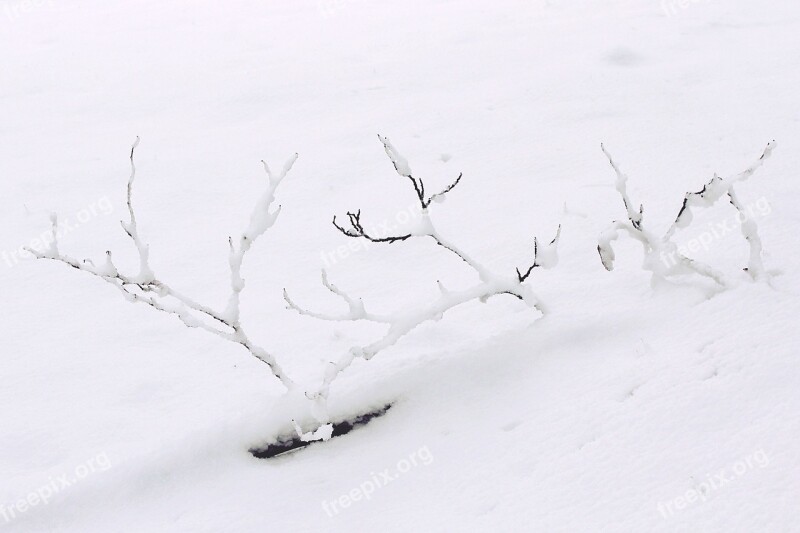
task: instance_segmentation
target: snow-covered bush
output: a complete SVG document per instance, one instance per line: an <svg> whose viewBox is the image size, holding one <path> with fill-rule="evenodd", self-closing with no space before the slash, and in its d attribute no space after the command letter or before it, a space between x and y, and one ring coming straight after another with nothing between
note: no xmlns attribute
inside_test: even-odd
<svg viewBox="0 0 800 533"><path fill-rule="evenodd" d="M127 206L130 220L121 223L125 232L130 238L137 251L139 260L138 271L130 273L121 272L113 260L111 251L106 251L104 262L96 263L90 259L78 260L60 251L56 232L58 226L56 214L51 215L52 237L46 250L27 249L38 258L58 261L78 270L92 275L117 288L129 302L145 304L157 310L176 316L188 327L202 329L244 347L251 355L267 365L272 373L290 391L297 390L296 385L287 375L270 352L254 343L248 336L240 320L240 295L246 285L241 276L241 268L245 256L257 239L265 233L276 221L281 208L271 210L277 188L290 170L297 158L297 154L293 155L278 174L272 172L266 162L262 162L268 178L267 188L257 203L251 215L247 229L235 239L229 237L230 294L226 307L220 311L202 304L176 290L169 284L156 276L149 262L149 247L141 238L132 201L133 189L136 173L134 157L139 141L138 136L130 151L130 161L131 171L127 186Z"/></svg>
<svg viewBox="0 0 800 533"><path fill-rule="evenodd" d="M347 212L347 224L340 224L334 216L333 225L348 238L365 239L377 243L394 243L417 238L431 239L439 246L458 257L475 271L478 279L476 284L464 290L450 291L437 281L440 294L434 301L423 303L414 309L400 309L390 314L379 314L368 311L361 299L349 295L329 281L326 271L322 270L322 283L332 293L343 300L348 310L337 314L328 314L308 310L294 302L284 290L284 296L289 308L307 316L329 321L367 321L384 325L386 330L382 337L370 343L353 347L337 360L330 362L319 389L307 395L317 402L317 411L324 420L327 415L327 400L332 382L358 358L369 360L381 351L391 346L422 323L438 319L450 309L473 300L485 301L493 296L508 295L519 299L531 307L544 312L544 308L532 290L525 282L536 268L552 269L558 262L557 248L561 227L559 226L554 239L542 247L534 238L533 263L523 271L517 268L515 275L504 275L492 272L443 235L436 229L430 213L433 202L441 200L461 182L462 174L442 191L428 195L422 179L415 177L407 161L390 142L388 138L379 136L388 157L400 177L409 180L421 208L421 214L408 233L391 236L374 236L367 232L362 224L361 211Z"/></svg>
<svg viewBox="0 0 800 533"><path fill-rule="evenodd" d="M237 238L229 237L230 293L225 309L215 309L183 294L158 277L151 266L148 246L140 235L132 199L136 172L134 156L139 142L137 137L129 154L131 171L127 186L128 221L122 221L122 226L138 253L138 267L134 272L124 273L117 267L109 250L102 262L73 258L60 250L56 232L58 226L57 215L51 214L52 238L45 250L28 250L38 258L57 261L96 277L118 289L128 302L145 304L159 311L176 316L186 327L202 329L243 347L254 357L266 364L293 397L304 397L313 402L311 412L316 420L311 431L304 432L299 424L292 422L300 440L305 442L330 438L333 428L326 408L331 382L358 357L368 360L426 321L435 320L454 307L473 300L485 301L495 295L510 295L543 312L541 303L526 282L536 268L552 268L558 262L557 247L560 235L560 225L553 240L542 246L534 239L533 262L529 267L507 276L492 272L447 239L435 227L429 213L432 202L440 201L461 182L461 175L450 185L440 192L428 195L423 181L413 176L409 165L385 137L380 139L397 173L412 184L421 209L421 215L410 233L396 236L378 237L370 235L362 225L360 211L347 213L349 225L340 225L334 216L333 225L347 237L366 239L372 242L394 243L416 237L429 238L470 266L477 274L478 282L469 289L449 292L439 281L440 295L435 301L423 304L417 308L384 315L368 312L361 300L350 296L329 282L326 271L322 270L322 281L325 287L346 302L349 311L335 315L329 315L308 311L295 304L284 290L284 296L291 309L319 319L338 321L356 321L363 320L384 324L387 330L384 336L369 344L352 348L337 361L331 363L318 390L305 392L283 371L274 355L250 340L240 319L240 296L246 285L241 272L244 258L253 245L276 221L281 208L272 209L276 190L297 159L296 154L289 159L279 174L273 174L266 162L262 162L268 178L267 188L253 210L248 227Z"/></svg>
<svg viewBox="0 0 800 533"><path fill-rule="evenodd" d="M734 185L749 178L771 154L775 146L775 141L768 143L758 160L745 170L729 178L724 179L716 175L698 192L686 193L681 207L674 222L661 238L643 227L643 205L636 211L627 193L627 177L620 169L612 157L601 143L601 148L608 159L617 176L615 186L621 197L626 210L628 221L615 221L600 235L597 249L603 266L609 271L613 270L615 255L611 243L618 238L620 231L624 231L642 244L644 256L643 268L651 272L653 284L666 280L669 276L696 274L709 278L723 288L727 285L722 273L710 266L685 256L672 241L676 231L691 225L694 207L711 207L725 195L738 213L742 233L749 246L749 261L745 269L754 280L765 275L761 254L762 247L756 223L746 212L735 192Z"/></svg>

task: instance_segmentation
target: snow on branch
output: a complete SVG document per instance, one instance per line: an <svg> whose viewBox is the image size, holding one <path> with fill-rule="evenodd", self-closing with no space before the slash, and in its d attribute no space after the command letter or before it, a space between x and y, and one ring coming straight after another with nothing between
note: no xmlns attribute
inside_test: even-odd
<svg viewBox="0 0 800 533"><path fill-rule="evenodd" d="M556 235L544 249L540 250L538 243L538 239L534 236L534 262L526 271L523 275L518 268L516 270L519 282L525 282L536 267L551 268L557 264L558 259L557 250L558 242L560 238L561 226L559 225Z"/></svg>
<svg viewBox="0 0 800 533"><path fill-rule="evenodd" d="M601 143L601 148L617 176L615 187L621 196L627 215L627 221L615 221L600 235L597 249L604 267L611 272L615 258L612 244L623 231L642 244L644 255L643 269L651 271L654 282L674 275L697 274L711 279L722 287L727 286L723 275L712 267L681 254L672 239L676 231L690 226L693 218L693 208L711 207L721 198L727 196L731 204L738 211L741 222L741 230L750 248L748 266L744 269L756 280L765 273L761 257L761 243L756 224L738 200L734 188L735 184L745 180L754 174L771 154L775 147L775 141L768 143L758 160L745 170L726 180L716 175L698 192L687 192L674 223L663 236L659 237L643 227L643 205L636 212L627 192L627 177L621 170L611 155Z"/></svg>
<svg viewBox="0 0 800 533"><path fill-rule="evenodd" d="M378 135L379 140L382 142L386 153L393 165L397 173L402 177L408 178L412 183L422 209L427 209L434 200L442 200L446 194L456 187L460 181L463 174L459 174L455 181L440 192L434 194L429 197L425 198L425 188L423 180L414 177L408 162L397 150L391 143L388 138Z"/></svg>
<svg viewBox="0 0 800 533"><path fill-rule="evenodd" d="M284 297L290 309L307 316L330 321L367 321L385 325L387 329L383 336L369 344L354 347L336 361L330 361L318 391L306 394L317 402L321 412L325 413L330 387L334 380L358 358L369 360L381 351L391 346L422 323L439 319L450 309L474 300L484 302L496 295L510 295L543 312L544 308L529 286L524 284L535 268L552 269L558 262L557 247L560 236L560 225L554 239L546 246L540 247L534 238L533 263L523 274L518 268L515 275L502 275L492 272L442 235L436 228L430 215L429 208L434 200L442 200L461 180L462 174L450 185L440 192L426 197L424 181L414 176L408 162L391 143L387 137L378 136L398 176L409 179L422 209L421 216L408 234L377 238L367 233L362 224L360 210L347 213L349 227L339 224L334 216L333 226L344 235L351 238L363 238L375 242L392 243L417 238L431 239L439 246L456 256L475 271L479 281L470 288L457 291L449 291L438 281L439 296L431 302L424 303L412 309L401 309L391 314L381 315L368 312L362 300L354 297L330 283L326 271L322 272L322 283L328 290L346 303L349 311L336 314L321 313L309 310L299 305L284 291Z"/></svg>
<svg viewBox="0 0 800 533"><path fill-rule="evenodd" d="M127 204L130 221L121 221L122 228L131 239L137 251L139 262L138 271L134 274L125 274L119 271L113 260L111 251L105 251L105 262L99 267L90 259L79 260L60 252L57 239L57 215L51 214L52 232L52 241L47 249L41 252L31 249L27 250L38 258L58 261L78 270L88 273L117 288L127 300L133 303L143 303L155 309L175 316L190 328L199 328L246 348L251 355L267 365L273 374L291 391L296 386L282 369L273 355L250 340L240 322L239 297L245 285L241 275L242 262L255 241L274 224L281 208L271 210L277 187L292 167L298 155L292 156L278 175L273 174L265 162L264 167L268 177L268 186L252 212L248 228L237 239L229 238L230 251L229 256L231 293L226 309L220 312L198 302L174 289L154 274L149 262L149 247L141 238L132 199L136 172L134 155L139 143L138 136L132 146L129 156L131 171L127 186Z"/></svg>

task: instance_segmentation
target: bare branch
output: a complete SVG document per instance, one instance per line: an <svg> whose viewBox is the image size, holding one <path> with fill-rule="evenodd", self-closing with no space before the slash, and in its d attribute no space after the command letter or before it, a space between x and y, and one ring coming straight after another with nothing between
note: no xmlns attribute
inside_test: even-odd
<svg viewBox="0 0 800 533"><path fill-rule="evenodd" d="M538 244L538 239L534 236L534 262L523 275L518 268L516 270L518 278L520 283L525 282L535 268L540 267L547 269L552 268L557 264L557 255L556 251L561 232L561 226L559 224L556 235L553 240L549 243L547 250L543 253L543 257L540 258L540 252Z"/></svg>
<svg viewBox="0 0 800 533"><path fill-rule="evenodd" d="M433 195L427 200L427 204L425 207L429 206L433 201L437 201L444 198L446 194L452 190L458 185L461 180L463 173L459 173L459 174L455 181L443 190L440 192Z"/></svg>
<svg viewBox="0 0 800 533"><path fill-rule="evenodd" d="M408 234L397 236L375 237L367 233L361 222L361 212L360 210L355 213L346 212L352 229L348 229L338 224L335 215L332 223L341 233L348 237L355 238L364 238L372 242L379 243L392 243L409 239L412 235Z"/></svg>
<svg viewBox="0 0 800 533"><path fill-rule="evenodd" d="M445 195L456 187L462 178L460 173L456 180L439 193L436 193L426 199L425 194L425 186L423 181L414 177L407 160L397 150L391 143L388 138L378 134L378 138L382 142L385 152L392 163L396 172L402 177L408 178L411 182L414 188L417 197L423 210L427 209L434 200L439 200L443 199Z"/></svg>
<svg viewBox="0 0 800 533"><path fill-rule="evenodd" d="M399 176L408 178L412 183L419 201L424 210L425 206L426 208L424 194L425 191L423 182L413 177L412 172L407 160L396 150L387 137L384 137L378 134L378 138L382 143L386 153Z"/></svg>

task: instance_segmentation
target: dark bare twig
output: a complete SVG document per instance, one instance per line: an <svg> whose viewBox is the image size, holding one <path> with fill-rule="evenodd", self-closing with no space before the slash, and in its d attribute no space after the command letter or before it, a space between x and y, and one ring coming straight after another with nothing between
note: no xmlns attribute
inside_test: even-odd
<svg viewBox="0 0 800 533"><path fill-rule="evenodd" d="M423 180L414 177L406 160L394 147L387 138L378 135L391 162L398 175L409 179L412 185L423 212L427 210L433 201L442 199L460 183L464 173L460 173L455 181L440 192L425 198L425 186ZM335 215L332 222L335 228L347 237L356 238L364 238L372 242L381 243L381 242L392 243L409 239L413 234L407 234L398 236L374 237L365 230L361 221L361 209L354 213L348 210L347 215L351 228L346 228L339 224Z"/></svg>
<svg viewBox="0 0 800 533"><path fill-rule="evenodd" d="M520 272L519 268L516 268L517 275L520 282L524 282L530 275L535 268L539 266L536 260L538 253L538 240L535 236L534 241L534 260L533 264L529 267L524 275Z"/></svg>
<svg viewBox="0 0 800 533"><path fill-rule="evenodd" d="M401 155L391 143L388 138L378 134L378 138L382 143L386 152L396 171L400 176L408 178L412 183L417 197L423 210L427 209L435 199L444 197L445 195L456 187L462 178L461 172L456 180L443 190L427 198L425 196L425 186L423 180L414 177L406 159Z"/></svg>
<svg viewBox="0 0 800 533"><path fill-rule="evenodd" d="M423 207L428 207L432 202L438 198L443 198L446 194L452 190L458 185L461 180L463 173L459 173L459 174L455 181L443 190L440 192L433 195L427 200L427 204L423 203Z"/></svg>
<svg viewBox="0 0 800 533"><path fill-rule="evenodd" d="M520 283L525 282L531 274L535 268L544 266L548 267L550 266L540 263L539 253L538 238L534 237L534 260L532 265L526 270L525 274L522 274L518 267L516 270L517 275ZM557 234L550 243L551 247L558 244L557 243L560 236L561 225L558 225Z"/></svg>
<svg viewBox="0 0 800 533"><path fill-rule="evenodd" d="M361 210L355 213L349 212L347 213L352 229L348 229L338 224L335 215L332 222L332 223L340 232L346 236L353 238L364 238L372 242L380 243L385 242L391 243L399 241L403 241L411 237L413 235L409 234L399 236L379 237L374 237L368 234L365 229L364 229L360 219L361 215Z"/></svg>

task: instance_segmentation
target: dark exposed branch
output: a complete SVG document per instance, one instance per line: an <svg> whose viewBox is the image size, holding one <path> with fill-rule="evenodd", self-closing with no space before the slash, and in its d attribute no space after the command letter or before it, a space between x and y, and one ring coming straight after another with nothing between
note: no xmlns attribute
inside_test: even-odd
<svg viewBox="0 0 800 533"><path fill-rule="evenodd" d="M458 185L461 180L463 173L459 173L459 174L455 181L452 183L442 191L433 195L428 198L427 202L423 202L423 208L427 208L435 199L439 198L443 198L446 194L452 190Z"/></svg>
<svg viewBox="0 0 800 533"><path fill-rule="evenodd" d="M540 260L540 251L538 243L538 238L534 237L534 260L532 265L528 268L524 274L517 267L516 272L520 283L525 282L532 273L535 268L542 267L548 268L551 265L544 265ZM557 244L560 236L561 226L559 224L556 235L553 240L549 242L549 247L552 247Z"/></svg>
<svg viewBox="0 0 800 533"><path fill-rule="evenodd" d="M415 191L420 202L422 207L426 208L427 206L424 199L425 189L424 183L421 179L417 180L417 179L410 175L409 174L408 178L412 181Z"/></svg>
<svg viewBox="0 0 800 533"><path fill-rule="evenodd" d="M336 216L334 216L332 223L340 232L346 236L353 238L364 238L375 243L387 242L391 243L408 239L413 235L409 234L399 236L374 237L367 233L362 224L360 219L361 215L360 209L357 213L347 212L350 223L352 229L345 228L337 222Z"/></svg>
<svg viewBox="0 0 800 533"><path fill-rule="evenodd" d="M426 198L425 193L425 186L423 180L414 177L406 159L401 155L391 143L388 138L378 134L378 137L384 146L385 151L398 175L408 178L411 182L414 188L417 197L423 210L428 208L435 199L443 197L454 188L461 181L462 175L460 173L455 181L442 191Z"/></svg>
<svg viewBox="0 0 800 533"><path fill-rule="evenodd" d="M437 245L449 251L454 254L458 257L463 261L474 268L475 264L470 258L466 257L464 253L450 244L442 240L440 236L436 235L431 235Z"/></svg>
<svg viewBox="0 0 800 533"><path fill-rule="evenodd" d="M521 273L519 268L516 269L517 274L519 282L524 282L530 275L535 268L539 266L537 262L536 262L538 254L538 239L534 236L534 261L532 265L528 268L524 275Z"/></svg>
<svg viewBox="0 0 800 533"><path fill-rule="evenodd" d="M643 204L641 204L638 212L638 216L634 216L630 215L631 211L628 207L627 202L623 197L623 201L626 207L626 211L629 213L628 217L633 227L637 230L641 230L641 226L643 218Z"/></svg>
<svg viewBox="0 0 800 533"><path fill-rule="evenodd" d="M425 193L425 186L423 180L414 177L406 159L392 146L388 138L377 135L383 145L386 153L398 175L409 179L414 189L417 198L423 211L427 210L433 201L442 198L459 184L463 176L461 172L453 182L440 192L426 198ZM336 216L333 217L332 223L337 230L347 237L356 238L364 238L372 242L379 243L385 242L392 243L406 240L412 237L412 233L396 236L375 237L365 230L361 221L361 209L356 212L347 212L350 227L346 227L338 223Z"/></svg>
<svg viewBox="0 0 800 533"><path fill-rule="evenodd" d="M707 183L703 187L700 191L693 193L690 192L685 194L681 207L674 223L678 224L686 211L689 207L690 202L692 198L696 198L700 200L704 200L708 191L713 187L719 184L724 180L716 175Z"/></svg>

